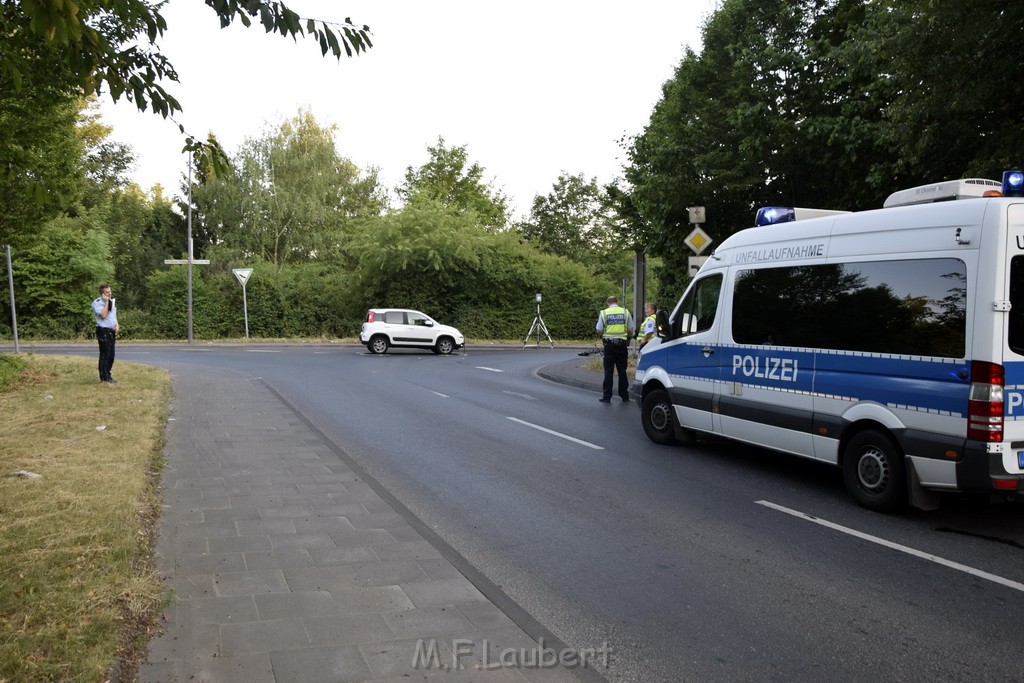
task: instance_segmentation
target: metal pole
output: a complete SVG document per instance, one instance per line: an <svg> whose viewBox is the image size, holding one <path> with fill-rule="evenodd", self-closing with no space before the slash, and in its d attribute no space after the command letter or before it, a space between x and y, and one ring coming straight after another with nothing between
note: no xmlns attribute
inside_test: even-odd
<svg viewBox="0 0 1024 683"><path fill-rule="evenodd" d="M249 331L247 311L246 285L242 283L243 291L243 305L245 325L245 336L247 340L249 337Z"/></svg>
<svg viewBox="0 0 1024 683"><path fill-rule="evenodd" d="M12 266L10 245L5 244L4 247L6 255L6 263L9 291L11 310L11 322L15 353L20 353L17 329L16 313Z"/></svg>
<svg viewBox="0 0 1024 683"><path fill-rule="evenodd" d="M644 315L644 307L646 296L646 260L645 253L638 249L634 254L634 277L633 310L634 319L638 327Z"/></svg>
<svg viewBox="0 0 1024 683"><path fill-rule="evenodd" d="M192 271L193 259L192 218L192 164L193 158L191 150L189 156L188 189L187 232L187 340L190 345L193 341L193 304L192 293L193 275Z"/></svg>

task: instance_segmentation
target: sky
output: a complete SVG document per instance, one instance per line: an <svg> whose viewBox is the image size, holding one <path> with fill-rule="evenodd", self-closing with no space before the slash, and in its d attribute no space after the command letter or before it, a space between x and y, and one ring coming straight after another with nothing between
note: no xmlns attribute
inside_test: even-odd
<svg viewBox="0 0 1024 683"><path fill-rule="evenodd" d="M169 26L158 45L177 70L180 83L164 83L184 108L175 118L198 139L214 132L230 156L248 139L260 137L306 108L322 126L336 125L336 149L363 169L376 167L383 185L391 190L403 182L407 166L418 167L429 160L427 148L443 138L448 147L465 146L470 160L485 168L485 180L508 197L513 218L528 215L534 196L549 194L560 173L579 174L606 183L621 176L626 154L619 141L642 130L687 47L699 53L702 27L718 0L633 0L627 3L598 0L520 0L512 3L477 0L287 0L286 4L302 16L332 21L351 20L371 27L374 48L356 58L323 57L315 41L266 34L261 26L220 28L216 14L200 0L171 0L162 12ZM132 179L147 190L159 182L167 194L178 195L188 162L178 126L123 99L114 105L107 96L101 106L102 121L113 128L112 139L132 146L137 159Z"/></svg>

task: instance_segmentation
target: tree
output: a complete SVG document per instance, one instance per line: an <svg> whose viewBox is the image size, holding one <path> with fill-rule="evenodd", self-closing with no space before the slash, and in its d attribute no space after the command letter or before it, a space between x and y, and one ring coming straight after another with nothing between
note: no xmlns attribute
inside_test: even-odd
<svg viewBox="0 0 1024 683"><path fill-rule="evenodd" d="M665 258L662 296L677 295L687 280L689 249L682 243L689 230L687 206L704 205L709 221L703 226L717 242L752 223L755 207L773 204L843 208L876 207L884 196L878 166L890 152L879 139L889 91L871 51L850 42L875 5L856 0L727 0L703 27L704 51L699 55L687 50L642 133L627 143L629 160L625 175L628 185L612 193L621 216L629 224L635 243Z"/></svg>
<svg viewBox="0 0 1024 683"><path fill-rule="evenodd" d="M163 260L176 257L183 253L186 240L185 218L174 209L172 201L164 196L159 185L148 195L137 186L133 185L113 192L108 196L107 229L111 244L116 283L122 300L130 303L132 309L138 310L151 304L152 300L148 286L148 278L151 273L164 268Z"/></svg>
<svg viewBox="0 0 1024 683"><path fill-rule="evenodd" d="M65 90L74 89L88 95L101 92L105 86L115 102L123 96L143 111L149 109L166 118L181 110L181 104L161 85L165 81L175 82L179 79L173 66L159 50L158 42L166 29L166 22L160 12L163 3L156 0L5 0L0 6L0 91L20 93L56 84ZM302 18L279 0L205 0L224 28L237 21L249 27L255 16L266 31L297 39L301 35L317 41L323 54L330 52L339 59L344 54L351 57L372 47L369 26L356 26L349 18L341 23ZM188 137L185 149L200 150L209 144ZM213 155L219 169L222 165L222 154ZM61 78L54 80L54 69L59 69Z"/></svg>
<svg viewBox="0 0 1024 683"><path fill-rule="evenodd" d="M606 280L616 282L631 275L633 250L624 238L608 192L597 184L596 177L588 180L581 174L569 175L562 173L554 184L551 192L544 196L534 196L530 217L515 227L526 240L545 252L566 257L586 266L595 274Z"/></svg>
<svg viewBox="0 0 1024 683"><path fill-rule="evenodd" d="M9 87L7 81L0 77L0 242L16 243L19 234L30 233L43 223L79 201L83 188L82 150L81 141L76 132L76 123L81 103L75 94L62 83L66 75L60 65L47 60L46 55L30 57L43 82L20 93ZM0 36L6 36L12 11L10 5L0 4Z"/></svg>
<svg viewBox="0 0 1024 683"><path fill-rule="evenodd" d="M96 295L96 286L101 282L109 282L114 274L109 239L103 227L102 216L97 212L88 212L75 218L61 216L43 225L22 250L18 262L17 293L19 328L24 328L26 336L61 338L82 333L94 324L86 306Z"/></svg>
<svg viewBox="0 0 1024 683"><path fill-rule="evenodd" d="M484 179L485 169L475 162L470 165L466 146L447 147L443 138L438 137L437 145L428 148L430 159L416 170L410 166L406 170L405 182L398 190L399 196L408 202L419 196L435 200L443 205L463 214L472 212L485 228L496 230L504 228L508 220L507 199L500 190L495 190Z"/></svg>
<svg viewBox="0 0 1024 683"><path fill-rule="evenodd" d="M539 252L512 231L494 232L481 225L474 212L465 212L419 194L399 210L366 224L353 242L352 249L359 263L353 299L361 314L368 306L413 307L457 326L467 335L488 339L515 338L526 333L535 314L534 297L539 290L544 293L545 321L553 335L564 339L589 338L606 287L585 268L565 258Z"/></svg>
<svg viewBox="0 0 1024 683"><path fill-rule="evenodd" d="M544 196L534 196L530 218L517 227L525 239L534 243L547 252L561 255L583 262L591 252L604 250L610 246L614 233L613 216L609 213L606 198L597 184L596 179L586 180L583 175L559 175L551 192Z"/></svg>
<svg viewBox="0 0 1024 683"><path fill-rule="evenodd" d="M95 96L83 101L76 132L81 143L82 153L80 161L85 180L83 202L86 207L97 206L108 202L111 194L127 186L130 182L128 177L135 160L135 153L129 145L109 140L112 129L102 122Z"/></svg>
<svg viewBox="0 0 1024 683"><path fill-rule="evenodd" d="M124 96L141 110L149 108L166 117L181 109L179 103L159 84L162 79L178 81L173 66L159 51L157 43L166 29L166 22L160 12L163 3L150 0L88 0L77 3L58 0L15 0L4 4L5 28L0 45L0 81L12 84L17 91L27 84L38 84L38 70L31 57L43 53L70 70L68 76L88 95L98 92L106 85L114 102ZM224 28L237 21L248 27L256 16L267 32L295 38L308 35L317 41L324 56L330 51L339 60L343 52L350 57L372 47L369 26L355 26L349 17L341 23L302 18L278 0L205 0Z"/></svg>
<svg viewBox="0 0 1024 683"><path fill-rule="evenodd" d="M1024 3L987 0L965 3L930 0L886 0L877 4L865 25L853 34L864 51L877 57L876 67L893 94L884 112L885 128L879 138L890 154L883 168L886 182L896 178L897 188L959 177L999 178L1004 169L1019 167L1024 156L1024 138L1021 134L1024 85L1014 68L1007 65L1007 55L1015 54L1024 28Z"/></svg>
<svg viewBox="0 0 1024 683"><path fill-rule="evenodd" d="M218 244L217 248L226 259L261 259L280 267L285 264L339 258L355 223L380 214L386 203L374 170L363 175L353 162L339 155L334 144L335 126L321 127L309 111L300 111L296 117L281 124L277 130L259 138L247 140L235 158L232 172L226 177L208 178L206 184L195 186L192 199L206 229Z"/></svg>

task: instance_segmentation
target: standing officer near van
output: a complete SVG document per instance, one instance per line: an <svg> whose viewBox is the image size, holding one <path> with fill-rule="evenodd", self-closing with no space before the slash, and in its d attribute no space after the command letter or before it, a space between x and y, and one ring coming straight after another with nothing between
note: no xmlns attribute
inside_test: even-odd
<svg viewBox="0 0 1024 683"><path fill-rule="evenodd" d="M653 303L647 302L644 308L645 317L639 327L637 334L639 340L638 351L654 337L656 330L656 308Z"/></svg>
<svg viewBox="0 0 1024 683"><path fill-rule="evenodd" d="M119 328L117 320L116 303L111 294L111 289L108 285L104 284L99 287L100 296L91 303L96 325L96 332L99 348L99 362L98 366L100 381L112 384L117 384L111 375L111 369L114 362L116 336Z"/></svg>
<svg viewBox="0 0 1024 683"><path fill-rule="evenodd" d="M617 368L619 379L619 395L624 402L629 402L629 387L627 375L628 341L635 329L633 318L627 310L619 305L617 296L609 296L606 302L608 306L600 312L595 329L603 334L603 364L604 372L603 395L600 401L607 404L611 401L614 379L614 372Z"/></svg>

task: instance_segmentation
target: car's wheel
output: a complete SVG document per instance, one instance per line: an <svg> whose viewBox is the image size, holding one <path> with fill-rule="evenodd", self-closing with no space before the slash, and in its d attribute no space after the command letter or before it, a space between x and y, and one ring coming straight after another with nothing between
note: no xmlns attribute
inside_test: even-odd
<svg viewBox="0 0 1024 683"><path fill-rule="evenodd" d="M865 508L881 512L891 512L897 510L906 500L905 466L902 453L891 437L879 431L870 429L861 432L852 437L844 450L843 471L846 487L855 500Z"/></svg>
<svg viewBox="0 0 1024 683"><path fill-rule="evenodd" d="M374 354L383 354L388 350L389 346L388 339L382 335L377 335L372 338L368 346L369 351Z"/></svg>
<svg viewBox="0 0 1024 683"><path fill-rule="evenodd" d="M642 424L645 432L650 439L656 443L664 445L670 445L676 443L675 428L673 409L668 393L663 389L656 389L649 392L643 399L641 410Z"/></svg>
<svg viewBox="0 0 1024 683"><path fill-rule="evenodd" d="M454 341L448 337L440 337L437 341L434 347L435 352L442 355L447 355L452 353L454 349Z"/></svg>

